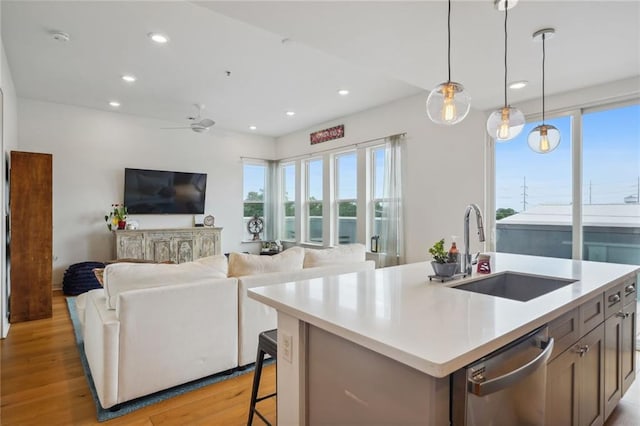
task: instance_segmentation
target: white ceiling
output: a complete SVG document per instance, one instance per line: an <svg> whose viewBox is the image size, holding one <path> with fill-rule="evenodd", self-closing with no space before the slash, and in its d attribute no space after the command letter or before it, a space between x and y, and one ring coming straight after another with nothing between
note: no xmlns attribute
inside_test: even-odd
<svg viewBox="0 0 640 426"><path fill-rule="evenodd" d="M193 103L206 104L203 116L213 118L219 128L250 133L249 125L257 126L256 134L278 136L424 91L447 79L446 54L446 1L253 1L17 1L1 1L2 37L18 96L108 110L108 100L119 100L121 112L186 124L186 116L194 114ZM554 26L557 35L547 42L547 95L640 75L640 1L550 1L522 0L509 13L509 80L529 80L529 86L521 91L509 91L510 104L541 97L541 45L530 37L537 29ZM472 107L484 110L503 104L503 13L494 10L492 0L452 1L452 80L461 82L472 96ZM145 34L154 31L166 33L171 41L163 46L152 44ZM69 33L72 39L66 43L55 41L48 33L54 29ZM130 86L119 78L124 73L134 74L139 80ZM352 91L344 98L336 93L342 87ZM284 115L289 109L297 112L293 118Z"/></svg>

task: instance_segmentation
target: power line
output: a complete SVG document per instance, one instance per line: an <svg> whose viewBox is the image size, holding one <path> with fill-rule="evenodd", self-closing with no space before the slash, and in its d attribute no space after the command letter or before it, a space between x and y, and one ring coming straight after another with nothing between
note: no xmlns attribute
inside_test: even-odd
<svg viewBox="0 0 640 426"><path fill-rule="evenodd" d="M526 211L527 203L527 194L526 175L523 179L523 187L522 185L523 191L521 195L523 196L523 211Z"/></svg>

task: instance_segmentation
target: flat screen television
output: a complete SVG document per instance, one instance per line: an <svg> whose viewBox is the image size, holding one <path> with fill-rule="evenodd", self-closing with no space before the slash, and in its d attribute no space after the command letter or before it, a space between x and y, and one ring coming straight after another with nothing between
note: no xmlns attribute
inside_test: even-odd
<svg viewBox="0 0 640 426"><path fill-rule="evenodd" d="M203 173L195 173L125 168L124 201L129 214L203 214L204 210L207 175Z"/></svg>

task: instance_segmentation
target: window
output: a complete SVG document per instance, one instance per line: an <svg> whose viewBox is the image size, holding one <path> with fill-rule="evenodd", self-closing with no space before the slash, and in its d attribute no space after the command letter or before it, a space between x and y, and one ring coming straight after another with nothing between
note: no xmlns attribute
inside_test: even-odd
<svg viewBox="0 0 640 426"><path fill-rule="evenodd" d="M306 227L307 231L306 236L306 241L314 243L323 243L323 163L322 159L311 159L306 162L306 189L305 193L306 201Z"/></svg>
<svg viewBox="0 0 640 426"><path fill-rule="evenodd" d="M342 154L335 155L335 175L336 189L335 193L337 213L337 243L342 244L356 243L357 223L357 164L356 151Z"/></svg>
<svg viewBox="0 0 640 426"><path fill-rule="evenodd" d="M508 142L496 143L495 149L496 185L495 193L496 203L496 251L503 252L565 258L572 258L572 195L571 116L565 116L544 121L558 128L561 134L561 142L557 149L547 154L539 154L531 150L526 142L530 131L542 122L528 123L518 137Z"/></svg>
<svg viewBox="0 0 640 426"><path fill-rule="evenodd" d="M583 160L582 201L583 249L583 259L589 260L640 265L640 220L638 207L640 196L640 104L588 111L582 116Z"/></svg>
<svg viewBox="0 0 640 426"><path fill-rule="evenodd" d="M548 154L536 154L529 150L525 140L529 130L538 123L527 125L519 137L507 143L497 143L495 149L496 251L640 265L640 222L638 206L640 194L640 104L635 101L613 106L604 106L582 110L548 121L560 130L562 139L559 148ZM582 170L580 182L572 171L572 159L580 163L574 166ZM571 133L572 127L578 127L580 138ZM582 155L572 157L572 150Z"/></svg>
<svg viewBox="0 0 640 426"><path fill-rule="evenodd" d="M385 202L384 197L384 179L385 151L386 151L384 147L371 148L371 182L370 217L372 222L371 227L371 236L379 236L381 232L382 215Z"/></svg>
<svg viewBox="0 0 640 426"><path fill-rule="evenodd" d="M295 180L296 174L295 162L281 165L281 192L282 208L281 239L285 240L294 241L296 240L296 222L295 218L296 190Z"/></svg>
<svg viewBox="0 0 640 426"><path fill-rule="evenodd" d="M252 239L252 236L247 229L247 222L255 215L265 218L265 198L266 178L267 164L245 163L243 167L243 199L244 235L246 240Z"/></svg>

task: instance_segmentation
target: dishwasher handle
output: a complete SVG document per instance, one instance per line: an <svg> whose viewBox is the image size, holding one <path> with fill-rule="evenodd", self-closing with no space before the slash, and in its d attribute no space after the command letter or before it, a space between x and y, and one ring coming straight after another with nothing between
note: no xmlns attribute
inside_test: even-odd
<svg viewBox="0 0 640 426"><path fill-rule="evenodd" d="M543 343L544 350L535 358L526 364L506 374L487 381L476 380L472 378L468 379L468 388L470 392L478 396L484 396L501 390L511 386L522 378L528 375L537 369L548 360L553 350L554 344L554 339L550 338L546 343Z"/></svg>

